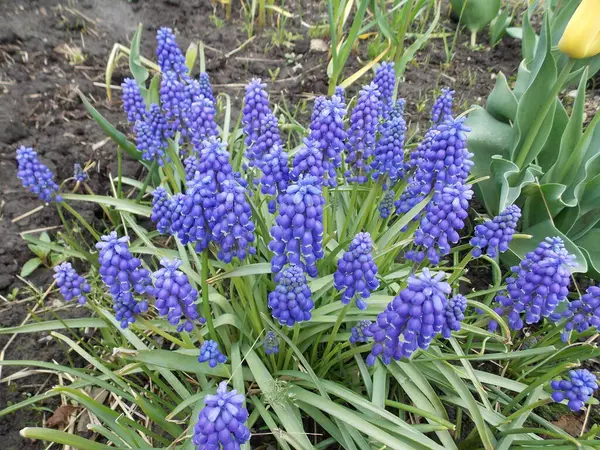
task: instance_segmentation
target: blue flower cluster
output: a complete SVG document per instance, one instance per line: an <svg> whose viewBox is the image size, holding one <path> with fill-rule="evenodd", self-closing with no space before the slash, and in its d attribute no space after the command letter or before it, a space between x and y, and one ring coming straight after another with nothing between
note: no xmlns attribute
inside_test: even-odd
<svg viewBox="0 0 600 450"><path fill-rule="evenodd" d="M569 266L573 265L574 256L569 254L560 238L554 237L541 242L535 250L527 253L525 257L518 266L510 267L514 275L506 279L508 289L497 295L495 301L500 305L494 309L499 314L507 316L511 328L515 330L523 329L524 323L531 324L538 323L542 318L551 316L559 303L567 298L570 279ZM494 330L498 325L494 322L490 322L490 329ZM524 313L524 320L520 315Z"/></svg>
<svg viewBox="0 0 600 450"><path fill-rule="evenodd" d="M452 111L454 99L455 91L448 88L442 88L439 96L434 103L431 112L431 119L434 124L438 124L447 120L452 120Z"/></svg>
<svg viewBox="0 0 600 450"><path fill-rule="evenodd" d="M382 219L387 219L391 215L394 210L395 193L392 189L388 189L385 193L383 198L378 207L379 212Z"/></svg>
<svg viewBox="0 0 600 450"><path fill-rule="evenodd" d="M368 160L371 156L375 147L377 130L379 122L379 112L381 108L381 95L375 83L371 83L363 88L359 93L359 97L357 103L350 116L350 126L348 133L347 153L346 162L349 168L346 174L347 180L350 182L365 183L367 180Z"/></svg>
<svg viewBox="0 0 600 450"><path fill-rule="evenodd" d="M50 169L39 161L37 153L32 148L21 146L16 150L16 158L18 166L17 177L21 180L23 187L28 188L29 191L39 196L41 200L48 203L53 201L62 202L62 197L57 194L59 187L54 180L54 175Z"/></svg>
<svg viewBox="0 0 600 450"><path fill-rule="evenodd" d="M432 264L438 264L441 257L450 253L451 243L457 243L460 237L457 231L462 229L465 225L464 221L467 217L469 201L474 193L469 185L459 184L444 187L441 191L435 193L431 202L427 205L425 214L422 218L419 227L416 232L414 241L415 245L423 248L425 250L412 250L406 253L406 258L418 262L422 262L426 256Z"/></svg>
<svg viewBox="0 0 600 450"><path fill-rule="evenodd" d="M485 249L487 255L493 258L497 256L499 251L501 254L507 250L517 227L517 223L521 216L521 209L516 205L510 205L501 214L475 227L474 237L472 238L470 243L474 247L473 252L473 257L480 257Z"/></svg>
<svg viewBox="0 0 600 450"><path fill-rule="evenodd" d="M447 297L451 290L450 285L443 281L445 273L432 274L425 268L421 274L408 276L408 284L377 318L375 322L369 327L368 335L373 337L374 345L367 359L367 365L373 365L379 355L385 364L389 364L392 359L397 360L410 357L419 348L426 350L435 336L441 331L446 321L446 305L448 301Z"/></svg>
<svg viewBox="0 0 600 450"><path fill-rule="evenodd" d="M272 239L268 248L275 253L271 263L273 273L279 273L288 262L304 269L312 278L317 276L316 261L325 255L322 248L323 234L323 210L324 200L318 179L312 176L301 177L296 184L291 184L283 194L278 197L279 213L271 230Z"/></svg>
<svg viewBox="0 0 600 450"><path fill-rule="evenodd" d="M179 268L183 262L178 259L170 260L165 258L160 261L162 268L153 273L154 281L153 289L148 291L156 298L155 306L161 316L166 316L170 324L177 327L178 332L184 331L191 332L194 326L193 322L200 319L195 303L199 294L190 284L188 278Z"/></svg>
<svg viewBox="0 0 600 450"><path fill-rule="evenodd" d="M326 185L333 187L337 186L336 173L336 168L340 168L342 160L341 156L346 147L345 142L347 137L343 121L346 114L346 106L343 99L343 91L341 96L335 95L330 99L323 97L318 97L316 101L310 126L310 133L309 137L317 142L323 155L323 167L327 175L325 182Z"/></svg>
<svg viewBox="0 0 600 450"><path fill-rule="evenodd" d="M568 380L555 380L550 383L553 390L552 399L557 402L561 402L566 399L568 402L568 408L575 412L581 410L586 402L592 397L595 390L598 389L598 380L591 372L586 369L569 370Z"/></svg>
<svg viewBox="0 0 600 450"><path fill-rule="evenodd" d="M278 124L278 120L270 110L267 110L262 118L260 122L260 134L252 146L247 150L247 156L249 160L250 166L256 166L261 169L266 155L268 155L275 146L282 147L282 141L280 135Z"/></svg>
<svg viewBox="0 0 600 450"><path fill-rule="evenodd" d="M404 108L404 100L401 99L395 104L388 120L381 125L381 136L375 147L374 154L374 158L371 164L372 176L373 180L383 179L386 184L388 180L392 186L399 180L404 178L404 144L406 128L406 124L402 112Z"/></svg>
<svg viewBox="0 0 600 450"><path fill-rule="evenodd" d="M462 326L462 322L464 318L464 313L467 306L467 299L459 294L448 300L445 309L445 320L441 332L442 336L447 339L450 338L452 331L460 331Z"/></svg>
<svg viewBox="0 0 600 450"><path fill-rule="evenodd" d="M373 243L370 234L365 232L361 232L354 237L348 249L338 261L337 265L337 269L334 275L334 286L338 291L342 291L342 303L349 304L354 298L358 308L362 310L366 309L367 305L365 300L369 298L372 292L376 290L379 286L379 282L376 277L378 270L377 265L373 262L372 251Z"/></svg>
<svg viewBox="0 0 600 450"><path fill-rule="evenodd" d="M305 274L301 267L294 265L290 265L275 275L276 288L268 295L268 306L272 311L272 315L283 325L292 326L297 322L309 321L311 318L311 312L314 306L311 290L307 284Z"/></svg>
<svg viewBox="0 0 600 450"><path fill-rule="evenodd" d="M170 225L169 230L170 234L177 236L182 244L192 243L196 243L196 251L200 252L207 248L210 241L210 228L205 213L215 206L214 190L209 187L210 178L206 177L202 178L201 172L197 171L194 178L188 182L188 186L185 194L178 194L172 197L168 204L170 209Z"/></svg>
<svg viewBox="0 0 600 450"><path fill-rule="evenodd" d="M395 71L393 62L383 62L377 69L373 81L381 95L382 113L383 118L386 119L392 107L392 99L396 81Z"/></svg>
<svg viewBox="0 0 600 450"><path fill-rule="evenodd" d="M600 328L600 287L594 286L587 287L586 293L580 299L569 302L567 307L562 313L555 313L550 316L550 320L557 322L563 319L566 319L564 330L561 337L564 342L567 342L570 332L574 330L581 333L592 327L595 328L597 333Z"/></svg>
<svg viewBox="0 0 600 450"><path fill-rule="evenodd" d="M201 347L199 356L198 360L200 363L207 362L211 368L215 368L219 364L227 362L227 357L221 353L219 348L218 343L212 340L205 340Z"/></svg>
<svg viewBox="0 0 600 450"><path fill-rule="evenodd" d="M53 268L55 272L54 277L56 284L65 300L70 301L75 298L81 306L86 303L86 298L85 294L91 292L91 287L84 278L78 274L69 262L65 262Z"/></svg>
<svg viewBox="0 0 600 450"><path fill-rule="evenodd" d="M122 89L122 94L123 108L127 116L128 122L133 123L143 120L146 114L146 105L140 91L140 87L134 79L129 78L125 78L121 85Z"/></svg>
<svg viewBox="0 0 600 450"><path fill-rule="evenodd" d="M357 325L351 328L351 335L349 341L354 344L361 342L369 342L369 334L368 330L372 324L372 322L368 320L360 320Z"/></svg>
<svg viewBox="0 0 600 450"><path fill-rule="evenodd" d="M266 355L274 354L278 354L280 349L279 348L279 340L276 335L273 331L268 331L265 336L263 343L264 350Z"/></svg>
<svg viewBox="0 0 600 450"><path fill-rule="evenodd" d="M290 173L290 179L295 182L297 182L301 178L309 175L317 179L319 184L323 183L324 172L323 161L323 154L320 149L318 142L310 138L304 139L304 144L297 153L293 160L292 169Z"/></svg>
<svg viewBox="0 0 600 450"><path fill-rule="evenodd" d="M242 112L242 116L243 132L245 137L246 153L247 158L251 167L256 166L259 162L255 160L253 147L262 133L262 128L261 123L267 114L271 112L269 104L268 95L265 89L266 84L262 83L260 79L253 79L245 88L246 92L244 106Z"/></svg>
<svg viewBox="0 0 600 450"><path fill-rule="evenodd" d="M252 215L251 208L246 198L247 189L232 177L222 182L220 186L221 191L215 196L216 206L209 210L208 221L212 231L212 240L219 247L218 258L224 262L229 263L235 256L240 260L245 259L248 253L255 254L255 248L251 246L254 240L254 234L255 226L251 219Z"/></svg>
<svg viewBox="0 0 600 450"><path fill-rule="evenodd" d="M158 31L156 36L157 42L157 48L156 52L159 66L163 74L172 71L182 77L187 77L188 70L185 64L185 56L177 44L175 36L171 28L161 27Z"/></svg>
<svg viewBox="0 0 600 450"><path fill-rule="evenodd" d="M142 154L142 158L147 161L152 161L156 160L161 167L164 163L164 159L165 151L168 145L167 139L172 137L172 131L165 116L157 104L152 104L149 111L144 120L137 121L134 127L136 135L136 144L137 148Z"/></svg>
<svg viewBox="0 0 600 450"><path fill-rule="evenodd" d="M203 72L200 73L198 81L199 85L198 94L203 97L209 99L216 106L216 100L213 93L208 73Z"/></svg>
<svg viewBox="0 0 600 450"><path fill-rule="evenodd" d="M207 395L204 399L205 406L201 411L194 429L192 441L198 450L239 450L242 444L246 443L250 438L251 434L246 425L248 418L248 412L243 406L245 399L243 395L238 394L236 390L227 391L227 381L223 381L219 384L216 395Z"/></svg>
<svg viewBox="0 0 600 450"><path fill-rule="evenodd" d="M159 233L163 234L167 233L171 224L171 203L169 198L168 198L166 189L162 187L157 187L153 192L153 197L151 219L154 222Z"/></svg>
<svg viewBox="0 0 600 450"><path fill-rule="evenodd" d="M278 196L286 191L288 187L290 176L289 177L288 154L283 149L281 145L276 145L271 149L269 153L264 156L262 162L262 170L263 174L260 180L261 188L261 193L273 196ZM276 209L276 204L275 200L270 200L268 204L269 211L272 215Z"/></svg>
<svg viewBox="0 0 600 450"><path fill-rule="evenodd" d="M75 163L74 166L74 171L73 178L76 182L81 183L82 183L88 180L88 174L84 171L82 167L79 163Z"/></svg>
<svg viewBox="0 0 600 450"><path fill-rule="evenodd" d="M134 294L142 294L146 292L151 284L150 272L141 266L141 261L130 253L128 246L129 236L119 238L114 230L109 235L102 236L96 246L99 251L98 259L100 264L99 272L103 281L107 286L113 299L113 306L116 318L120 323L122 328L126 328L135 321L135 315L148 311L148 304L145 299L138 302L134 297Z"/></svg>

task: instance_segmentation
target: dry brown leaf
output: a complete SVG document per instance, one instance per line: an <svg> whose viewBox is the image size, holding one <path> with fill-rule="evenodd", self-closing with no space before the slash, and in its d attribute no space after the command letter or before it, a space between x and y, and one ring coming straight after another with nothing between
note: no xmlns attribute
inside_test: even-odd
<svg viewBox="0 0 600 450"><path fill-rule="evenodd" d="M77 407L69 405L62 405L57 408L47 422L47 427L52 428L63 428L68 424L70 416L77 411Z"/></svg>

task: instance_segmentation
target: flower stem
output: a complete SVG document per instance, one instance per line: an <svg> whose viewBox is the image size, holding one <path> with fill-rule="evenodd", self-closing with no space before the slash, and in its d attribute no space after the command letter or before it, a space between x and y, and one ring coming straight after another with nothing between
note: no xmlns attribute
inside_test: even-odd
<svg viewBox="0 0 600 450"><path fill-rule="evenodd" d="M329 338L326 348L323 354L324 358L322 359L326 360L328 359L329 353L332 347L340 327L350 306L350 302L344 306L339 314Z"/></svg>
<svg viewBox="0 0 600 450"><path fill-rule="evenodd" d="M208 280L208 249L204 249L202 252L201 277L202 299L203 314L204 314L211 338L213 340L218 343L219 341L213 323L209 302L209 296L207 278Z"/></svg>
<svg viewBox="0 0 600 450"><path fill-rule="evenodd" d="M299 323L294 323L292 342L295 347L297 344L298 339L300 330L300 326ZM287 368L291 358L293 352L293 348L289 347L287 350L285 360L283 367L283 369Z"/></svg>
<svg viewBox="0 0 600 450"><path fill-rule="evenodd" d="M136 203L139 203L144 195L152 177L158 164L157 159L154 159L151 166L148 171L148 173L145 179L141 189L136 199Z"/></svg>
<svg viewBox="0 0 600 450"><path fill-rule="evenodd" d="M120 146L117 146L117 165L118 169L117 190L118 198L122 198L122 150Z"/></svg>

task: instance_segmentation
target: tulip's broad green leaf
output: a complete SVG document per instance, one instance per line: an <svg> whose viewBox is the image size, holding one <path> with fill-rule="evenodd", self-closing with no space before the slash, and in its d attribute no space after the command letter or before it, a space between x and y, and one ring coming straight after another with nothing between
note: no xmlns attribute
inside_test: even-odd
<svg viewBox="0 0 600 450"><path fill-rule="evenodd" d="M556 143L561 141L564 132L569 120L569 117L564 107L560 101L556 101L555 104L554 118L551 131L546 143L536 158L537 165L538 163L544 174L541 179L542 183L553 181L547 178L549 170L556 162L559 156L560 146Z"/></svg>
<svg viewBox="0 0 600 450"><path fill-rule="evenodd" d="M460 18L461 22L472 32L477 32L483 29L497 16L501 6L501 0L451 0L452 9L455 15Z"/></svg>
<svg viewBox="0 0 600 450"><path fill-rule="evenodd" d="M512 17L510 16L510 12L508 7L506 7L494 18L490 24L490 45L493 46L497 45L499 43L506 32L509 26L512 21Z"/></svg>
<svg viewBox="0 0 600 450"><path fill-rule="evenodd" d="M514 121L516 116L518 106L518 102L515 96L509 86L506 78L503 73L500 72L497 77L495 86L487 99L485 108L494 118L507 124Z"/></svg>

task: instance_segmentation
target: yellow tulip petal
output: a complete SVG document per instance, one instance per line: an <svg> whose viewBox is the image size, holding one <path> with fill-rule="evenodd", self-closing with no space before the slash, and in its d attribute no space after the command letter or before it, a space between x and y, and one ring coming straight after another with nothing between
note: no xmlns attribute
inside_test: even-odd
<svg viewBox="0 0 600 450"><path fill-rule="evenodd" d="M583 0L573 15L567 26L558 46L561 51L573 58L579 59L589 57L594 55L600 53L600 0Z"/></svg>

